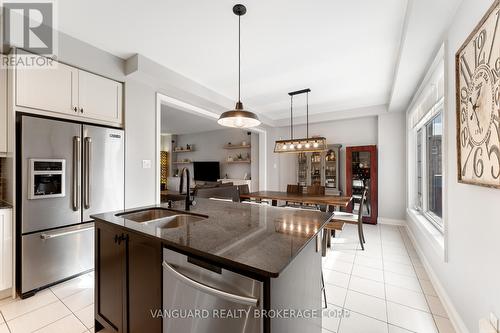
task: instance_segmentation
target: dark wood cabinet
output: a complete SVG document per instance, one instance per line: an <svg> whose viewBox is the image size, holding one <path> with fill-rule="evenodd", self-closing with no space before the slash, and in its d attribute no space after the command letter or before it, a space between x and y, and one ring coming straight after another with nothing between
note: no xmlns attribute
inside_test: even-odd
<svg viewBox="0 0 500 333"><path fill-rule="evenodd" d="M349 213L356 209L363 209L363 223L377 224L378 214L378 183L377 174L378 170L377 159L377 145L366 146L346 147L346 195L354 197L348 208ZM361 199L361 195L364 188L367 189L366 201L362 208L359 204Z"/></svg>
<svg viewBox="0 0 500 333"><path fill-rule="evenodd" d="M124 292L126 281L126 240L120 230L97 222L95 225L95 297L96 331L102 325L115 332L125 332L124 325L124 316L126 308L126 299Z"/></svg>
<svg viewBox="0 0 500 333"><path fill-rule="evenodd" d="M160 317L152 318L151 311L162 309L162 247L161 242L133 233L129 233L128 248L128 327L130 333L155 332L162 332L162 321Z"/></svg>
<svg viewBox="0 0 500 333"><path fill-rule="evenodd" d="M107 223L96 220L95 225L95 325L96 332L103 328L119 333L161 332L162 326L161 318L153 318L150 312L162 308L162 247L161 242Z"/></svg>

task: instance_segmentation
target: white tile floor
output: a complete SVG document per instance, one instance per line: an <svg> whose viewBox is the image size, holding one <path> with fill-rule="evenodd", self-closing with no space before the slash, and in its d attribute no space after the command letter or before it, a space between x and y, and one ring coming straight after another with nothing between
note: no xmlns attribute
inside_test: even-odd
<svg viewBox="0 0 500 333"><path fill-rule="evenodd" d="M365 251L361 251L358 240L356 225L347 225L342 232L337 234L331 249L328 250L327 257L323 259L323 269L326 286L328 308L334 310L346 310L341 318L323 318L323 333L359 333L363 332L378 333L451 333L455 332L421 262L406 233L404 228L382 225L373 226L369 225L364 226L366 242Z"/></svg>
<svg viewBox="0 0 500 333"><path fill-rule="evenodd" d="M26 333L30 332L43 333L85 333L94 332L94 282L93 273L89 273L40 292L34 296L23 300L18 299L14 300L10 299L5 299L0 301L0 333Z"/></svg>
<svg viewBox="0 0 500 333"><path fill-rule="evenodd" d="M445 311L416 253L403 229L387 226L365 226L366 250L360 251L355 226L348 226L334 239L333 250L328 251L323 267L329 309L340 311L344 308L350 316L323 318L323 333L359 333L363 332L378 333L455 333ZM24 300L15 299L0 300L0 333L85 333L94 332L94 307L93 272L50 288Z"/></svg>

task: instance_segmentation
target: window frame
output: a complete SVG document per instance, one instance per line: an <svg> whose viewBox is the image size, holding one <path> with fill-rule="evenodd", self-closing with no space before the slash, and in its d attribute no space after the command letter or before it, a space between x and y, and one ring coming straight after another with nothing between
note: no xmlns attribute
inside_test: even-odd
<svg viewBox="0 0 500 333"><path fill-rule="evenodd" d="M438 216L433 212L429 210L428 204L429 194L428 170L427 157L427 125L431 123L436 117L441 116L443 122L445 115L445 107L444 98L441 98L427 113L413 129L415 146L414 145L415 153L415 186L414 195L415 199L413 205L415 210L419 212L424 217L438 230L442 233L444 233L445 227L443 218ZM419 204L419 188L418 184L419 166L419 156L421 163L422 189L421 204ZM441 199L442 208L444 212L444 182L442 182L443 190L443 195ZM441 163L442 169L444 168L444 154L442 153L441 158ZM443 139L441 143L443 153L444 151L444 130L442 134ZM418 148L419 142L418 135L421 135L420 150L420 157ZM444 173L443 169L442 174Z"/></svg>

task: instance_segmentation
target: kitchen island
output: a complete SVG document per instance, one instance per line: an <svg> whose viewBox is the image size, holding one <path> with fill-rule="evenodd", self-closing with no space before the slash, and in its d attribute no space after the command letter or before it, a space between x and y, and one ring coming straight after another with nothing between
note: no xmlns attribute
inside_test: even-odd
<svg viewBox="0 0 500 333"><path fill-rule="evenodd" d="M197 203L186 213L183 202L176 202L170 207L166 204L95 215L95 331L104 328L116 332L321 332L321 249L320 232L331 217L331 213L201 199L197 199Z"/></svg>

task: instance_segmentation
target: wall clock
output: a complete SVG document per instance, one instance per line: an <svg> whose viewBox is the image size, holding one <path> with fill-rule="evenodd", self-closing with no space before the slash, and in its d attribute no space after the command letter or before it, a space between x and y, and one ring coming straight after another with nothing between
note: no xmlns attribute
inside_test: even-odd
<svg viewBox="0 0 500 333"><path fill-rule="evenodd" d="M497 0L489 10L456 54L457 143L458 155L458 182L500 188L500 56L500 0Z"/></svg>

